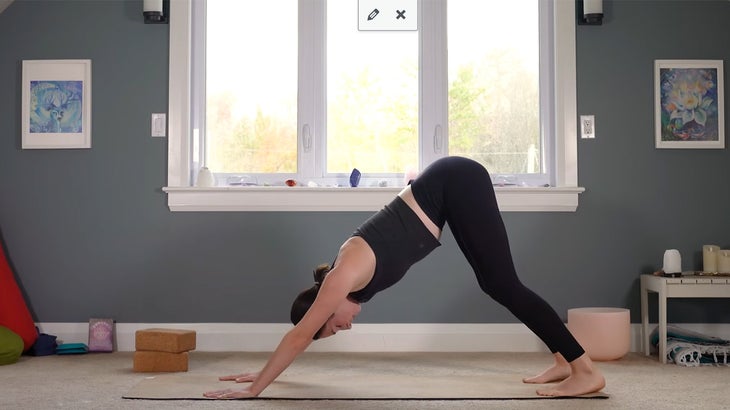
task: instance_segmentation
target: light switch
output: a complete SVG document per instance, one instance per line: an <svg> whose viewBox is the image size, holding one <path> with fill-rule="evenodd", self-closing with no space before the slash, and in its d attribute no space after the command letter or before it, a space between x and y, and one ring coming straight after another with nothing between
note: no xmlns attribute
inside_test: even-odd
<svg viewBox="0 0 730 410"><path fill-rule="evenodd" d="M166 137L166 113L153 113L151 117L151 137Z"/></svg>

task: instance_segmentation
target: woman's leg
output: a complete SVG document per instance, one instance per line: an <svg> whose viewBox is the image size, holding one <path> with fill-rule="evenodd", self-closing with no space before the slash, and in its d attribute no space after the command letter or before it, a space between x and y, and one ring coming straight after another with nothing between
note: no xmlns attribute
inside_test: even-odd
<svg viewBox="0 0 730 410"><path fill-rule="evenodd" d="M553 308L543 299L521 283L516 274L512 259L507 234L497 204L491 180L486 170L478 163L461 158L451 158L445 172L448 172L444 189L443 206L444 216L459 246L476 274L480 287L490 296L509 310L541 339L556 356L556 364L554 370L543 373L542 377L525 379L529 382L543 382L560 380L569 376L558 357L570 364L580 358L587 358L583 349L568 330ZM587 393L591 391L576 392L582 389L571 389L572 395ZM570 386L563 386L561 394ZM599 384L592 381L591 386Z"/></svg>
<svg viewBox="0 0 730 410"><path fill-rule="evenodd" d="M483 291L508 309L542 339L553 353L560 352L568 361L572 361L584 353L581 347L567 329L557 314L547 302L522 284L517 276L513 263L507 235L496 201L490 178L485 169L477 163L467 160L451 162L444 197L444 209L446 220L459 246L476 274L478 282Z"/></svg>

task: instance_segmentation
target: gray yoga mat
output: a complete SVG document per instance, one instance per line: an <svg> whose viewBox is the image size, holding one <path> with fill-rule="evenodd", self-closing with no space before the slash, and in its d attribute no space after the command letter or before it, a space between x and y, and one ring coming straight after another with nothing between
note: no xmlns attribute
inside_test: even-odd
<svg viewBox="0 0 730 410"><path fill-rule="evenodd" d="M272 383L257 399L312 400L503 400L526 399L555 399L550 397L539 396L534 392L542 385L526 384L516 375L492 374L481 376L447 375L408 375L376 374L370 373L366 375L353 375L342 377L310 374L306 375L283 376ZM171 400L210 400L202 396L205 391L242 388L242 384L217 381L217 375L207 375L183 373L174 373L145 377L123 397L127 399ZM609 397L602 392L577 397L579 399L603 399Z"/></svg>

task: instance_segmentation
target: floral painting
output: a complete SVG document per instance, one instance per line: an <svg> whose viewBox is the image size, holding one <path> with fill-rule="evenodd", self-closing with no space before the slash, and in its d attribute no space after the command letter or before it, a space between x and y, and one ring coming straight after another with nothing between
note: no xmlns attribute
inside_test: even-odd
<svg viewBox="0 0 730 410"><path fill-rule="evenodd" d="M722 62L708 61L699 62L690 60L657 60L656 64L657 132L657 148L724 148L724 141L722 73Z"/></svg>

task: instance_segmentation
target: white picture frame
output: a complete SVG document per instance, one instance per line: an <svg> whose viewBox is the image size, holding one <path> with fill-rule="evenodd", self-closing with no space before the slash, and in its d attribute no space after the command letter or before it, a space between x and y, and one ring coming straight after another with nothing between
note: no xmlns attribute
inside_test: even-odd
<svg viewBox="0 0 730 410"><path fill-rule="evenodd" d="M91 148L91 60L23 60L22 65L22 123L21 128L23 149L66 149Z"/></svg>
<svg viewBox="0 0 730 410"><path fill-rule="evenodd" d="M723 60L655 60L655 148L690 149L725 149Z"/></svg>

